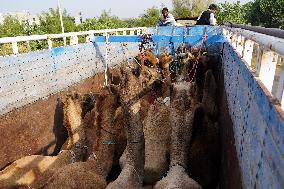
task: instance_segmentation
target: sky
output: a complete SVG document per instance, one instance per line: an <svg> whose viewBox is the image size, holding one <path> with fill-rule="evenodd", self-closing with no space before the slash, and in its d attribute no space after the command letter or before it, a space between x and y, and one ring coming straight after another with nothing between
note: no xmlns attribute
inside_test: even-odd
<svg viewBox="0 0 284 189"><path fill-rule="evenodd" d="M163 5L171 9L172 5L171 0L60 0L60 2L62 9L66 9L72 16L76 16L81 10L83 18L90 18L99 16L103 10L111 10L111 13L121 18L127 18L136 17L144 13L145 9L155 6L159 8ZM0 13L11 12L27 11L33 13L40 13L43 11L48 11L49 8L56 8L57 4L57 0L0 0ZM248 0L239 0L243 3L250 1ZM226 1L224 0L217 0L217 3ZM236 0L226 0L232 2L236 2Z"/></svg>

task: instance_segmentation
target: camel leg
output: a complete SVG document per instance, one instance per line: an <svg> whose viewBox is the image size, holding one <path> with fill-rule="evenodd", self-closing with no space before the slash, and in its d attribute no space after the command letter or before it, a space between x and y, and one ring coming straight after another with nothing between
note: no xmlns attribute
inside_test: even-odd
<svg viewBox="0 0 284 189"><path fill-rule="evenodd" d="M123 168L118 178L107 186L107 189L127 189L142 188L143 181L144 167L145 158L144 151L144 137L142 125L139 112L140 108L140 102L136 102L135 104L130 107L123 104L122 109L124 116L126 129L127 139L127 143L126 150L123 156L125 161L122 161Z"/></svg>
<svg viewBox="0 0 284 189"><path fill-rule="evenodd" d="M169 146L170 142L171 128L169 116L169 109L166 105L157 103L155 110L151 105L143 127L145 138L145 168L144 166L145 171L144 184L152 184L156 182L162 178L162 177L168 170L169 163L168 158Z"/></svg>
<svg viewBox="0 0 284 189"><path fill-rule="evenodd" d="M216 94L217 92L217 86L212 70L208 70L205 74L205 79L203 93L202 104L204 104L207 113L211 118L215 118L217 115Z"/></svg>
<svg viewBox="0 0 284 189"><path fill-rule="evenodd" d="M194 118L192 109L190 109L190 91L192 86L189 86L188 83L173 84L173 92L170 113L172 131L171 135L171 139L170 156L171 160L170 165L170 169L165 177L155 185L154 189L168 189L172 188L189 189L200 189L201 187L198 183L189 177L186 172L187 164L187 150L189 147L190 141L192 134L193 118Z"/></svg>

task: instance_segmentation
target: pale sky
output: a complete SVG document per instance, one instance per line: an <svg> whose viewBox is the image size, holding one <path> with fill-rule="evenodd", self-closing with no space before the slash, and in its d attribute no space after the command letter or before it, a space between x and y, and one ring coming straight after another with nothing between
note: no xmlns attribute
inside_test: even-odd
<svg viewBox="0 0 284 189"><path fill-rule="evenodd" d="M136 17L144 13L145 10L153 6L160 8L162 4L170 9L172 8L172 0L60 0L62 9L66 9L70 14L74 16L80 11L82 12L84 18L89 18L99 16L104 9L107 10L111 9L112 14L117 16L121 18L125 18ZM27 11L33 13L39 13L43 11L48 11L49 8L56 8L57 4L57 0L0 0L0 13L6 12L10 12ZM243 3L250 1L248 0L239 0ZM226 1L224 0L217 0L217 3ZM236 2L236 0L226 0L232 2Z"/></svg>

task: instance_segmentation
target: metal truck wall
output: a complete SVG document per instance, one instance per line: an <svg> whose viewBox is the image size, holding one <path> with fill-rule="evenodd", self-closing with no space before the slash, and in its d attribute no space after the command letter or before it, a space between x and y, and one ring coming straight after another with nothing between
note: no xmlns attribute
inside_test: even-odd
<svg viewBox="0 0 284 189"><path fill-rule="evenodd" d="M279 189L283 188L284 184L284 124L283 120L278 113L275 108L270 102L268 98L243 61L229 43L224 43L222 47L222 57L226 95L227 95L228 107L232 120L235 140L235 144L240 164L243 183L243 187L248 189L253 188L261 188L265 189L270 188Z"/></svg>
<svg viewBox="0 0 284 189"><path fill-rule="evenodd" d="M94 75L94 74L104 70L105 64L105 53L106 49L104 43L98 44L88 43L74 46L54 48L55 49L4 57L0 57L0 115L8 112L15 108L17 108L60 91L84 79ZM121 62L129 56L130 56L132 51L139 51L136 43L134 48L130 43L126 48L120 43L113 43L108 49L108 65L113 66Z"/></svg>

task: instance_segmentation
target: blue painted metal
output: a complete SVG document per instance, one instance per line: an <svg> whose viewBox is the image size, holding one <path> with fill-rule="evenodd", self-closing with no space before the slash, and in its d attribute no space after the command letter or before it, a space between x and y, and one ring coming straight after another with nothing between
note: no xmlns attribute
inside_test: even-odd
<svg viewBox="0 0 284 189"><path fill-rule="evenodd" d="M225 84L230 113L233 123L236 142L236 146L242 171L243 183L244 188L275 188L279 189L283 188L284 184L284 121L277 112L275 108L270 102L268 98L242 60L230 45L226 43L223 50L223 57Z"/></svg>
<svg viewBox="0 0 284 189"><path fill-rule="evenodd" d="M163 49L170 52L177 48L182 43L190 43L190 45L200 45L202 36L206 33L208 36L206 43L209 48L209 52L213 51L219 53L222 57L222 61L224 72L225 88L227 96L229 110L233 123L236 146L241 169L244 188L274 188L279 189L284 187L284 123L273 106L244 63L222 35L219 27L203 26L197 26L193 27L175 27L149 28L148 32L152 34L157 54ZM105 65L104 55L106 46L104 36L96 36L91 43L69 47L62 47L44 51L7 57L0 57L0 113L2 114L16 108L64 89L103 70ZM138 36L109 36L110 45L108 64L113 66L130 59L138 54L138 46L142 39Z"/></svg>

